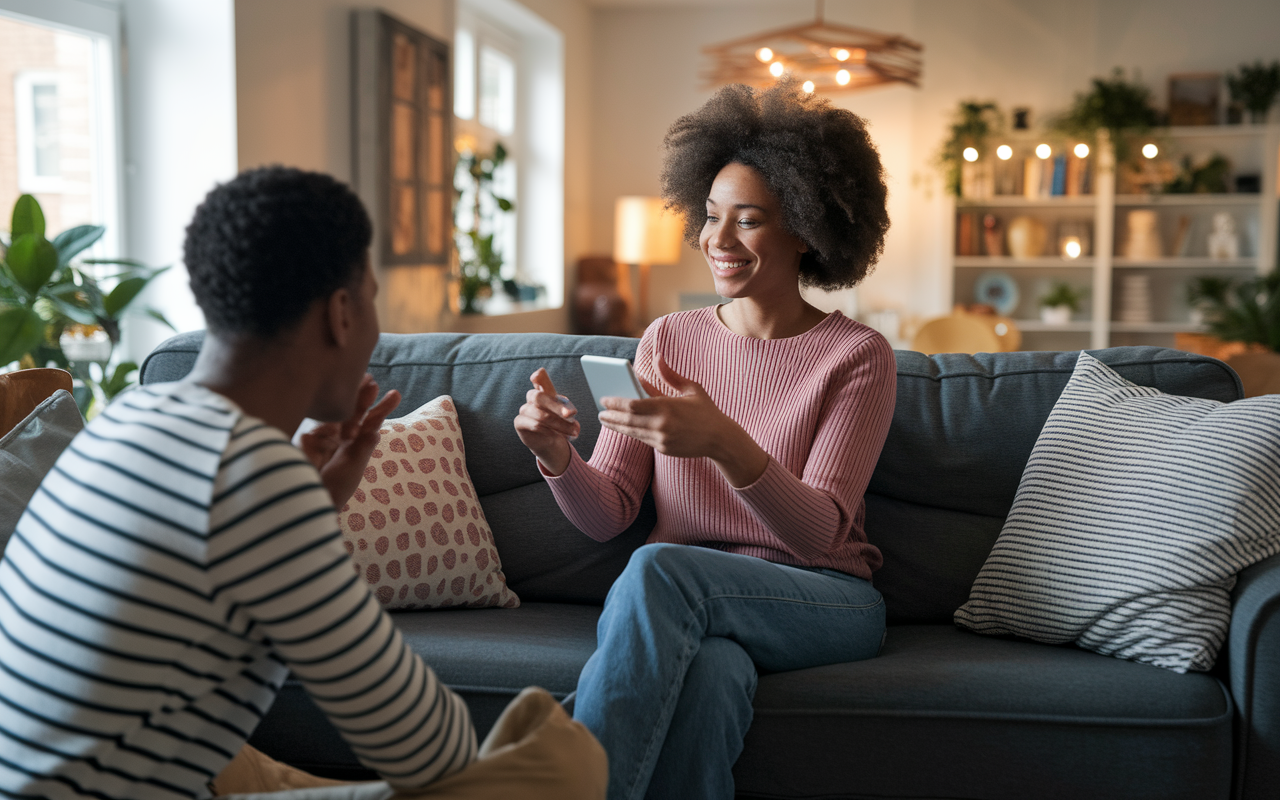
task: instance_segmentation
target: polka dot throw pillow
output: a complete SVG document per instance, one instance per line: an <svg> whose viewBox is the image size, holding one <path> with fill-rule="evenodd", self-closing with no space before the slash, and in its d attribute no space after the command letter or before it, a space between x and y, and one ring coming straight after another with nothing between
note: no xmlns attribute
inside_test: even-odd
<svg viewBox="0 0 1280 800"><path fill-rule="evenodd" d="M345 546L376 597L388 609L518 607L518 596L507 587L494 540L466 468L463 441L455 407L449 395L438 397L405 417L387 420L363 478L351 499L338 513Z"/></svg>

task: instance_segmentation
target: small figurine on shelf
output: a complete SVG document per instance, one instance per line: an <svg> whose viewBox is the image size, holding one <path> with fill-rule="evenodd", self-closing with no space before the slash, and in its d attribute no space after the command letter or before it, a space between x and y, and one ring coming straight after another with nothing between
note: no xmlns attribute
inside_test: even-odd
<svg viewBox="0 0 1280 800"><path fill-rule="evenodd" d="M1003 242L1004 238L1004 232L1002 224L999 218L992 214L986 214L983 219L984 235L984 242L987 256L1004 256Z"/></svg>
<svg viewBox="0 0 1280 800"><path fill-rule="evenodd" d="M1216 260L1233 260L1239 257L1239 239L1236 232L1234 219L1229 212L1218 212L1213 215L1212 229L1208 237L1208 249L1209 257Z"/></svg>
<svg viewBox="0 0 1280 800"><path fill-rule="evenodd" d="M1075 287L1063 281L1056 281L1051 284L1048 292L1039 298L1041 321L1049 325L1065 325L1070 322L1072 314L1080 310L1080 304L1085 293L1084 289Z"/></svg>

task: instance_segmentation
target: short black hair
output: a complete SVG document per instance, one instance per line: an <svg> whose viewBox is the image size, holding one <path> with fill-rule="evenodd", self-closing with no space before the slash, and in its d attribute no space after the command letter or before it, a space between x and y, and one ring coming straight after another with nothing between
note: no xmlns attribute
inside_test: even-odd
<svg viewBox="0 0 1280 800"><path fill-rule="evenodd" d="M756 170L780 202L786 228L809 246L800 263L800 284L826 290L852 287L864 278L879 260L890 223L886 207L887 189L879 154L867 131L865 120L847 110L832 107L826 100L799 90L794 79L786 79L761 92L742 85L725 86L697 111L675 121L665 137L666 152L661 179L662 194L667 206L684 215L686 241L696 248L707 217L705 204L716 175L729 163L741 163Z"/></svg>
<svg viewBox="0 0 1280 800"><path fill-rule="evenodd" d="M372 224L362 202L349 187L328 175L280 166L271 166L244 171L232 180L214 188L201 203L185 233L184 256L192 290L212 333L270 338L298 324L314 301L327 297L340 288L356 286L363 275L365 255L372 240Z"/></svg>

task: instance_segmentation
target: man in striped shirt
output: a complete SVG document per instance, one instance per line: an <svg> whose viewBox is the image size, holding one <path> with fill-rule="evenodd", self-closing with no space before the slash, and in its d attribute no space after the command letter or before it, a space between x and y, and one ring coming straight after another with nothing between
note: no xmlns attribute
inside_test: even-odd
<svg viewBox="0 0 1280 800"><path fill-rule="evenodd" d="M507 797L515 785L525 797L604 797L604 755L598 744L542 692L523 694L500 737L541 744L480 761L468 709L407 646L353 568L343 548L334 511L355 489L385 418L400 398L393 390L375 405L378 387L364 371L378 336L374 276L367 264L372 225L355 194L327 176L276 167L248 172L210 192L188 228L184 257L209 330L195 368L185 381L138 388L107 408L71 443L33 497L0 562L0 797L152 800L209 797L211 784L220 793L328 784L271 762L244 745L292 670L363 762L387 782L313 789L314 796L381 798L427 786L414 797ZM326 421L295 449L287 435L306 417ZM246 785L241 777L246 758L255 772L283 776L278 785Z"/></svg>

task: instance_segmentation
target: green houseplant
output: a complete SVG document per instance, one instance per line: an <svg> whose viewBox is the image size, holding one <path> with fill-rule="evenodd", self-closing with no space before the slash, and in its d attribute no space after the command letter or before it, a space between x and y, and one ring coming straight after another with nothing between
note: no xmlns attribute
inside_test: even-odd
<svg viewBox="0 0 1280 800"><path fill-rule="evenodd" d="M1068 136L1085 141L1094 146L1098 130L1107 130L1115 150L1117 163L1122 163L1129 158L1128 136L1147 132L1158 123L1158 115L1151 103L1151 90L1137 79L1129 81L1121 68L1116 68L1110 78L1094 78L1090 91L1077 93L1071 108L1052 123L1054 129Z"/></svg>
<svg viewBox="0 0 1280 800"><path fill-rule="evenodd" d="M1050 286L1047 292L1039 298L1040 311L1043 323L1062 325L1070 321L1071 315L1079 311L1086 290L1072 285L1063 281L1054 281Z"/></svg>
<svg viewBox="0 0 1280 800"><path fill-rule="evenodd" d="M939 166L943 169L946 191L959 198L962 192L962 173L963 153L966 148L973 147L981 154L986 153L988 140L1003 129L1003 118L995 103L969 100L959 102L950 127L950 137L943 144L938 157Z"/></svg>
<svg viewBox="0 0 1280 800"><path fill-rule="evenodd" d="M89 413L96 399L109 400L129 385L138 366L132 362L119 363L108 373L114 348L120 341L123 316L132 312L140 292L166 268L154 269L128 259L75 259L104 235L104 226L83 225L66 230L50 240L46 238L45 219L39 203L31 195L22 195L14 205L8 239L0 259L0 369L16 360L20 368L53 365L67 370L82 383L76 398L83 412ZM116 267L114 274L99 277L91 267ZM141 311L173 328L160 313L150 308Z"/></svg>
<svg viewBox="0 0 1280 800"><path fill-rule="evenodd" d="M1280 272L1274 271L1268 274L1241 280L1208 276L1195 279L1188 284L1187 297L1189 304L1200 311L1209 333L1222 340L1261 345L1271 351L1280 353Z"/></svg>
<svg viewBox="0 0 1280 800"><path fill-rule="evenodd" d="M1232 99L1250 112L1252 122L1258 123L1265 122L1267 114L1276 97L1280 92L1280 61L1274 61L1268 66L1259 60L1252 65L1243 62L1236 73L1227 73L1226 80Z"/></svg>
<svg viewBox="0 0 1280 800"><path fill-rule="evenodd" d="M461 152L455 176L455 190L460 201L466 191L471 191L470 226L464 229L458 221L463 209L462 203L458 202L455 214L455 239L459 256L459 289L460 311L465 314L479 313L478 299L491 293L493 282L499 279L504 257L494 246L493 218L496 213L509 213L515 209L514 201L494 194L493 187L495 172L506 162L507 150L498 142L490 155L473 150Z"/></svg>

